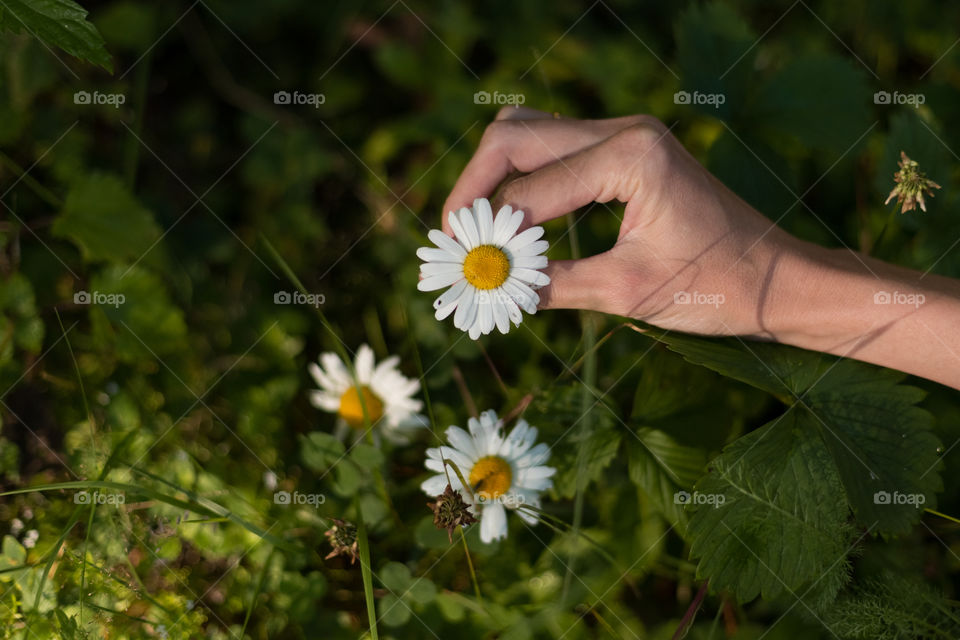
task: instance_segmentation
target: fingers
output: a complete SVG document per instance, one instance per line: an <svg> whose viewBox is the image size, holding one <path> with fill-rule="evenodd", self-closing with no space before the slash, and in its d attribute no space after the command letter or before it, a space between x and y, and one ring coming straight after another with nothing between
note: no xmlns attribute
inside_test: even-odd
<svg viewBox="0 0 960 640"><path fill-rule="evenodd" d="M607 120L584 121L569 119L555 119L549 114L526 108L511 108L501 113L497 120L489 125L474 156L465 168L444 205L443 229L445 233L452 233L447 220L450 211L471 206L476 197L489 197L501 182L513 171L531 172L605 140L623 130L644 120L647 116L632 116Z"/></svg>
<svg viewBox="0 0 960 640"><path fill-rule="evenodd" d="M665 160L663 138L666 131L641 125L628 128L599 143L581 150L566 158L549 164L509 183L498 195L493 207L495 211L505 203L525 212L524 225L535 225L565 214L591 202L605 202L615 199L626 202L642 188L643 174L638 169L645 163L663 164Z"/></svg>

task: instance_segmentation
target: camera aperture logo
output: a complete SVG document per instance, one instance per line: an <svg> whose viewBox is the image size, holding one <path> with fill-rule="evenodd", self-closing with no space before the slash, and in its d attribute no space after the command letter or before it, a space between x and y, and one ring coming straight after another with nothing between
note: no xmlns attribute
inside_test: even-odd
<svg viewBox="0 0 960 640"><path fill-rule="evenodd" d="M917 109L921 105L925 104L925 94L918 93L914 94L901 93L900 91L889 92L881 90L874 93L874 103L878 105L910 105Z"/></svg>
<svg viewBox="0 0 960 640"><path fill-rule="evenodd" d="M925 303L925 295L920 293L910 293L895 291L891 292L885 291L877 291L873 298L874 304L881 305L908 305L917 308Z"/></svg>
<svg viewBox="0 0 960 640"><path fill-rule="evenodd" d="M304 294L299 291L288 292L286 291L279 291L274 293L274 304L283 305L308 305L317 308L325 303L325 295L312 293Z"/></svg>
<svg viewBox="0 0 960 640"><path fill-rule="evenodd" d="M73 495L74 503L80 505L120 505L125 504L125 494L121 493L102 493L98 491L91 492L85 491L79 491Z"/></svg>
<svg viewBox="0 0 960 640"><path fill-rule="evenodd" d="M273 100L275 105L308 105L312 106L316 109L326 101L325 94L321 93L304 93L296 90L292 92L286 91L278 91L274 93Z"/></svg>
<svg viewBox="0 0 960 640"><path fill-rule="evenodd" d="M674 304L681 305L710 305L716 308L725 303L725 296L721 293L704 293L695 291L691 292L683 291L679 291L674 294Z"/></svg>
<svg viewBox="0 0 960 640"><path fill-rule="evenodd" d="M474 94L474 103L481 105L509 105L518 106L525 103L525 94L519 93L509 94L496 91L491 93L486 91L479 91Z"/></svg>
<svg viewBox="0 0 960 640"><path fill-rule="evenodd" d="M292 505L309 505L316 508L325 503L325 494L314 494L302 493L298 491L291 492L285 491L278 491L274 493L273 500L275 504L287 506Z"/></svg>
<svg viewBox="0 0 960 640"><path fill-rule="evenodd" d="M890 492L886 491L879 491L874 493L873 502L877 505L912 505L918 507L926 503L926 497L923 493L909 494L901 493L897 491Z"/></svg>
<svg viewBox="0 0 960 640"><path fill-rule="evenodd" d="M90 292L84 291L79 291L74 293L73 300L74 304L81 305L87 305L92 304L106 306L112 306L116 308L125 303L125 295L117 293L104 293L97 291Z"/></svg>
<svg viewBox="0 0 960 640"><path fill-rule="evenodd" d="M76 105L108 105L118 109L122 105L126 103L126 96L122 93L102 93L98 91L89 92L87 91L78 91L74 93L73 100Z"/></svg>
<svg viewBox="0 0 960 640"><path fill-rule="evenodd" d="M727 101L724 93L704 93L697 91L690 92L686 91L679 91L674 94L674 103L678 105L707 105L717 109Z"/></svg>
<svg viewBox="0 0 960 640"><path fill-rule="evenodd" d="M723 494L705 493L696 491L692 492L682 490L674 493L674 503L682 506L691 505L709 505L715 508L719 508L725 504L726 498Z"/></svg>

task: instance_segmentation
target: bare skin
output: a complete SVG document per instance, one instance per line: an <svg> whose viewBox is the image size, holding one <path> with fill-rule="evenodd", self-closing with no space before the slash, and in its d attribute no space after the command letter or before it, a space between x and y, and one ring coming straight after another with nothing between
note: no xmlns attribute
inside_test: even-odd
<svg viewBox="0 0 960 640"><path fill-rule="evenodd" d="M489 125L476 152L461 175L443 208L447 212L471 205L475 197L492 194L513 171L525 174L506 183L495 198L494 210L507 203L526 212L525 226L540 224L588 204L615 200L627 204L617 240L610 251L573 261L552 261L546 270L552 283L540 291L542 309L587 309L640 319L662 328L706 335L733 335L772 340L891 367L960 389L960 281L891 265L845 249L828 249L794 238L735 195L698 163L658 119L643 115L605 120L560 119L533 109L508 107ZM445 213L442 228L452 235Z"/></svg>

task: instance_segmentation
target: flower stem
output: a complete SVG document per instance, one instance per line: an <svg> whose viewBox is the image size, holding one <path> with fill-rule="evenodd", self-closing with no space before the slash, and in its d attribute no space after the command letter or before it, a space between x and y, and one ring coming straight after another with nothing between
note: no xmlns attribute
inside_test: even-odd
<svg viewBox="0 0 960 640"><path fill-rule="evenodd" d="M364 591L369 624L370 640L378 640L377 622L373 588L373 581L370 560L370 547L365 524L359 502L356 504L357 516L357 537Z"/></svg>
<svg viewBox="0 0 960 640"><path fill-rule="evenodd" d="M483 607L483 601L480 588L474 567L465 536L464 530L462 526L458 526L458 529L464 549L469 571L474 589L476 598L481 607Z"/></svg>

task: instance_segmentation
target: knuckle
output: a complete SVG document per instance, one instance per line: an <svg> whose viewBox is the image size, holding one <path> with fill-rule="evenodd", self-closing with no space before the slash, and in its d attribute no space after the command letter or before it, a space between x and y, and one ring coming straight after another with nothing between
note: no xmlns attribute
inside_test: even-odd
<svg viewBox="0 0 960 640"><path fill-rule="evenodd" d="M613 140L623 148L631 153L639 152L644 153L665 147L664 142L669 130L660 122L654 118L648 117L631 125L614 136Z"/></svg>
<svg viewBox="0 0 960 640"><path fill-rule="evenodd" d="M486 126L481 141L481 146L489 148L499 147L505 145L511 138L516 130L516 122L509 120L495 120Z"/></svg>

